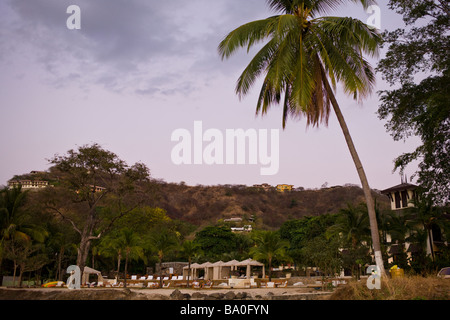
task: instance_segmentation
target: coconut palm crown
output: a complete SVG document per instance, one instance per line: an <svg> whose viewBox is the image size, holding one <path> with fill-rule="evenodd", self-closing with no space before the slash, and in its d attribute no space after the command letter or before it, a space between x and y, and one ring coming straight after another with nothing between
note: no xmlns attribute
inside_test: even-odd
<svg viewBox="0 0 450 320"><path fill-rule="evenodd" d="M288 116L306 116L307 125L317 125L321 122L327 124L330 108L330 97L333 93L327 90L325 83L329 80L335 90L337 82L341 83L345 92L352 95L356 99L364 98L370 93L375 79L373 70L363 55L376 56L381 39L378 32L359 20L348 17L318 16L337 5L351 0L312 0L308 1L294 0L271 0L267 3L271 9L284 12L282 14L245 24L229 33L219 46L219 52L222 58L228 58L240 48L245 46L249 50L253 46L261 42L266 42L242 73L237 83L236 92L241 98L247 94L258 77L265 74L257 105L257 113L266 113L271 105L283 103L283 128ZM359 0L366 7L370 1Z"/></svg>

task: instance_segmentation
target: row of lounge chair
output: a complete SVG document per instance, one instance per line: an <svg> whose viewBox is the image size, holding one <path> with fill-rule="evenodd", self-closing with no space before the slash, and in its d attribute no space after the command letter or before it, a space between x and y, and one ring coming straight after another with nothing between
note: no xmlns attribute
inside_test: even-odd
<svg viewBox="0 0 450 320"><path fill-rule="evenodd" d="M228 283L220 281L220 282L208 280L207 281L191 280L189 282L189 287L192 287L194 289L201 289L222 288L227 288L229 287ZM262 281L258 283L254 279L250 279L250 281L246 288L282 288L287 287L289 281L276 281L268 282ZM183 287L187 287L187 280L184 280L183 277L172 277L170 280L169 277L163 277L163 284L162 288ZM136 286L150 288L160 288L160 278L158 277L154 280L146 278L144 282L143 279L135 283Z"/></svg>

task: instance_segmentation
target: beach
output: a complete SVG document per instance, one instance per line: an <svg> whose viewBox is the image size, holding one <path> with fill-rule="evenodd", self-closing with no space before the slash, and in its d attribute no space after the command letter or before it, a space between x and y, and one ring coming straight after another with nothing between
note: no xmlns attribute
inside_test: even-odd
<svg viewBox="0 0 450 320"><path fill-rule="evenodd" d="M189 289L185 288L175 289L171 288L165 289L111 288L84 288L76 290L70 290L66 288L0 288L0 300L320 300L327 299L332 293L308 288L298 288L294 287L278 288L271 288L231 289L227 288L219 289Z"/></svg>

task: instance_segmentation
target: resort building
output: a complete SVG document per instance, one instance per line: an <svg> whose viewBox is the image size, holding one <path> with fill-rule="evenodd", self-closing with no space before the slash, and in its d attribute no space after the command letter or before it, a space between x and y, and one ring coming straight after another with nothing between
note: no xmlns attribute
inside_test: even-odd
<svg viewBox="0 0 450 320"><path fill-rule="evenodd" d="M294 186L292 185L282 184L278 184L276 188L278 192L292 191Z"/></svg>
<svg viewBox="0 0 450 320"><path fill-rule="evenodd" d="M23 190L38 189L44 188L48 186L48 181L36 180L10 180L8 183L8 187L11 189L15 187L19 187L20 186Z"/></svg>
<svg viewBox="0 0 450 320"><path fill-rule="evenodd" d="M232 218L224 219L224 222L242 222L243 219L240 217L234 217Z"/></svg>
<svg viewBox="0 0 450 320"><path fill-rule="evenodd" d="M250 225L245 225L242 227L231 227L231 231L235 233L238 232L251 232L252 230L252 226Z"/></svg>
<svg viewBox="0 0 450 320"><path fill-rule="evenodd" d="M391 205L391 210L396 211L399 215L404 210L411 208L415 208L414 200L417 200L417 194L415 190L418 186L402 181L402 183L393 187L381 191L381 194L385 195L389 198ZM386 241L389 245L388 253L391 255L387 262L395 263L398 256L406 253L408 259L414 259L415 255L419 253L422 249L419 244L406 242L403 246L392 241L391 235L387 234L386 237ZM426 254L431 255L438 254L440 250L443 246L447 246L447 244L442 238L442 231L438 225L433 225L429 231L430 233L426 241ZM444 214L445 218L449 219L450 217L448 214Z"/></svg>
<svg viewBox="0 0 450 320"><path fill-rule="evenodd" d="M254 188L258 188L263 190L266 191L273 189L274 188L270 185L266 183L262 183L264 184L257 184L253 185Z"/></svg>
<svg viewBox="0 0 450 320"><path fill-rule="evenodd" d="M397 210L406 208L410 207L414 207L413 201L416 197L416 193L415 190L417 186L412 184L406 183L402 183L398 185L381 191L381 194L387 195L390 201L392 210Z"/></svg>
<svg viewBox="0 0 450 320"><path fill-rule="evenodd" d="M104 187L91 185L92 191L92 192L96 193L94 192L101 192L106 190L106 188Z"/></svg>

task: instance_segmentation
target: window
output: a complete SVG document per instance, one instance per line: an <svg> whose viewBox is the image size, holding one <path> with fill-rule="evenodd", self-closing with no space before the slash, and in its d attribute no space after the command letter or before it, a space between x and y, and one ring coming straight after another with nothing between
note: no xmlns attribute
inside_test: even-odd
<svg viewBox="0 0 450 320"><path fill-rule="evenodd" d="M400 194L397 190L397 193L396 191L394 195L395 199L395 206L397 209L401 208L400 198Z"/></svg>
<svg viewBox="0 0 450 320"><path fill-rule="evenodd" d="M408 205L408 196L407 191L401 191L402 207L407 207Z"/></svg>

